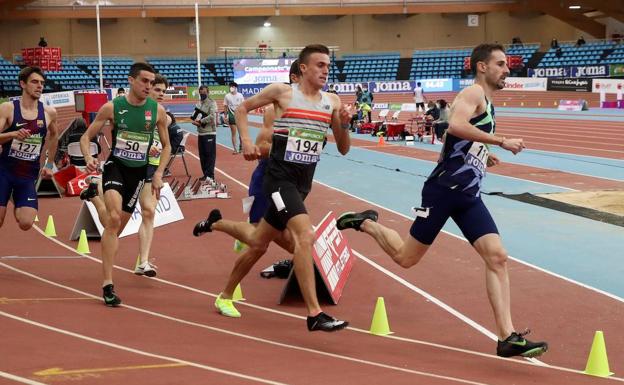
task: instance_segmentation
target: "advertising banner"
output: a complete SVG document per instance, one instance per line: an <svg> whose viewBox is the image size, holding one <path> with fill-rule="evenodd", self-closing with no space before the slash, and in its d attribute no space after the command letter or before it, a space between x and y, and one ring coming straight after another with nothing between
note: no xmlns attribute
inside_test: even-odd
<svg viewBox="0 0 624 385"><path fill-rule="evenodd" d="M591 92L592 88L592 80L589 78L548 78L547 83L547 91L566 91L587 92Z"/></svg>
<svg viewBox="0 0 624 385"><path fill-rule="evenodd" d="M611 64L610 67L609 76L624 76L624 64Z"/></svg>
<svg viewBox="0 0 624 385"><path fill-rule="evenodd" d="M570 66L570 77L605 77L609 76L609 65L589 65L585 66Z"/></svg>
<svg viewBox="0 0 624 385"><path fill-rule="evenodd" d="M547 82L547 78L536 78L512 77L508 77L505 81L505 86L504 90L511 91L546 91Z"/></svg>
<svg viewBox="0 0 624 385"><path fill-rule="evenodd" d="M621 93L624 89L624 79L592 79L592 92L601 93L599 92L610 93L614 94Z"/></svg>

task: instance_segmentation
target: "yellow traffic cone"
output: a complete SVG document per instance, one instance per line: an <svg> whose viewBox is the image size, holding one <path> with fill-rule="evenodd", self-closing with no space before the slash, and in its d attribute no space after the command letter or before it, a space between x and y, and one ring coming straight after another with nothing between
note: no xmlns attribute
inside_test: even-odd
<svg viewBox="0 0 624 385"><path fill-rule="evenodd" d="M51 237L56 237L57 235L55 229L55 227L52 215L49 215L46 227L44 233L46 236Z"/></svg>
<svg viewBox="0 0 624 385"><path fill-rule="evenodd" d="M506 102L503 102L503 106L506 106Z"/></svg>
<svg viewBox="0 0 624 385"><path fill-rule="evenodd" d="M521 102L520 105L521 106L523 107L524 106L524 102Z"/></svg>
<svg viewBox="0 0 624 385"><path fill-rule="evenodd" d="M370 333L376 335L388 335L394 333L390 331L390 330L385 307L384 298L382 297L378 297L375 308L370 329Z"/></svg>
<svg viewBox="0 0 624 385"><path fill-rule="evenodd" d="M541 101L538 101L537 105L540 106L541 106Z"/></svg>
<svg viewBox="0 0 624 385"><path fill-rule="evenodd" d="M82 229L80 235L79 241L76 250L79 253L85 254L89 254L91 252L90 251L86 234L86 230Z"/></svg>
<svg viewBox="0 0 624 385"><path fill-rule="evenodd" d="M609 369L609 365L603 333L602 331L596 331L591 348L584 373L589 375L601 377L607 377L614 374Z"/></svg>
<svg viewBox="0 0 624 385"><path fill-rule="evenodd" d="M232 298L232 300L236 302L240 301L244 301L245 299L243 296L241 287L239 283L235 289Z"/></svg>
<svg viewBox="0 0 624 385"><path fill-rule="evenodd" d="M233 248L236 253L240 253L244 251L247 247L247 245L237 239L234 242L234 248Z"/></svg>

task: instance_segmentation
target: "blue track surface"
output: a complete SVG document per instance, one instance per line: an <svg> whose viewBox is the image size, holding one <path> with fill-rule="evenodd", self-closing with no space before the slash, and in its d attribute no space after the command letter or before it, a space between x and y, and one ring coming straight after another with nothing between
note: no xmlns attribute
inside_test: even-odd
<svg viewBox="0 0 624 385"><path fill-rule="evenodd" d="M624 285L621 278L624 274L624 265L621 261L621 251L624 246L624 228L496 196L483 195L484 200L496 221L507 249L513 257L618 296L624 298ZM420 205L420 192L426 177L434 166L431 162L353 147L345 158L339 155L334 144L328 143L316 173L316 180L335 188L411 217L411 207ZM501 191L507 193L530 193L565 191L565 189L529 181L489 174L484 182L484 191ZM590 175L610 167L623 167L622 162L591 157L592 162L585 161L586 172ZM221 126L218 130L218 143L227 147L231 145L229 128ZM460 230L450 220L443 229L461 237ZM184 127L194 132L194 126L185 123ZM250 132L254 137L258 130L250 126ZM558 154L545 152L543 156L562 156ZM568 159L572 162L584 162L576 159Z"/></svg>

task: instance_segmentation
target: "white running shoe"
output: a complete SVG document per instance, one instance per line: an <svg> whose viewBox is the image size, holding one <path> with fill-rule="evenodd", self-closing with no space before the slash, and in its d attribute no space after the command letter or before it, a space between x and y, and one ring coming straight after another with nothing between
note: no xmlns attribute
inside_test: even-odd
<svg viewBox="0 0 624 385"><path fill-rule="evenodd" d="M150 261L146 261L145 263L139 264L135 267L134 274L139 275L144 275L148 277L155 277L157 274L156 267L153 265L148 262Z"/></svg>

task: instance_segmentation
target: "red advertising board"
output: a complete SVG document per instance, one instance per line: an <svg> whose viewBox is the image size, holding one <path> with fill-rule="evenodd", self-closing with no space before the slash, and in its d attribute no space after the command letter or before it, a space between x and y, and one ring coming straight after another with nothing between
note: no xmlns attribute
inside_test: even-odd
<svg viewBox="0 0 624 385"><path fill-rule="evenodd" d="M330 211L316 228L316 240L313 249L313 257L315 268L317 275L317 293L325 291L329 296L333 304L337 304L341 296L354 264L355 258L349 245L346 239L336 226L336 219L334 213ZM295 284L294 270L293 268L284 289L279 303L281 303L287 293Z"/></svg>

